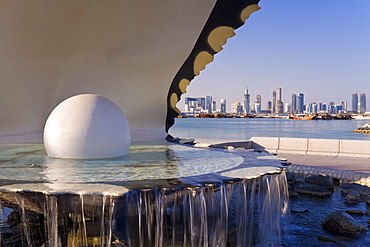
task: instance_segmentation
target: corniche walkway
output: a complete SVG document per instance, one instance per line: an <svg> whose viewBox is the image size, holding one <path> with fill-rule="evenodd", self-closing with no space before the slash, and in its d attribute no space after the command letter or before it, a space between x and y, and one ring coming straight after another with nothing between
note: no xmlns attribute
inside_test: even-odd
<svg viewBox="0 0 370 247"><path fill-rule="evenodd" d="M296 173L311 174L323 174L332 176L332 177L369 186L370 188L370 158L366 157L352 157L329 155L296 154L287 152L279 153L276 155L283 160L292 164L287 167L287 171ZM254 144L249 140L231 140L209 139L195 139L196 146L202 147L212 146L228 148L226 147L243 148L253 150Z"/></svg>
<svg viewBox="0 0 370 247"><path fill-rule="evenodd" d="M357 172L370 173L370 158L352 157L331 156L317 155L310 155L288 154L278 154L278 157L282 158L286 158L287 160L293 164L300 165L312 166L321 167L325 167L334 169Z"/></svg>

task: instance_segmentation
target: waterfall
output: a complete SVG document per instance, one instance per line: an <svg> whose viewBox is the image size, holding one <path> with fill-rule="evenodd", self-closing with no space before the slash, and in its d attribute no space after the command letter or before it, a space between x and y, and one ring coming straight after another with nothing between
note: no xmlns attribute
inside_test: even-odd
<svg viewBox="0 0 370 247"><path fill-rule="evenodd" d="M280 245L280 239L283 227L289 225L289 202L285 172L275 175L267 175L254 179L230 181L219 183L206 183L202 186L182 188L157 188L153 190L143 190L131 191L125 195L120 207L115 211L115 218L119 226L126 226L119 229L116 236L128 246L170 246L174 247L183 246L217 246L221 247L232 246L273 246Z"/></svg>
<svg viewBox="0 0 370 247"><path fill-rule="evenodd" d="M282 232L289 224L289 206L287 186L285 171L280 174L266 175L253 179L235 179L219 182L207 182L196 186L159 188L138 190L132 190L121 196L86 194L44 194L35 196L31 193L14 193L12 203L1 204L0 233L0 240L1 246L13 246L9 243L11 236L3 233L17 230L21 240L18 246L41 246L42 244L55 247L68 246L84 247L93 246L122 246L158 247L162 246L187 247L216 246L220 247L235 246L279 246ZM3 214L4 205L18 213L13 216L19 215L17 228L8 225Z"/></svg>

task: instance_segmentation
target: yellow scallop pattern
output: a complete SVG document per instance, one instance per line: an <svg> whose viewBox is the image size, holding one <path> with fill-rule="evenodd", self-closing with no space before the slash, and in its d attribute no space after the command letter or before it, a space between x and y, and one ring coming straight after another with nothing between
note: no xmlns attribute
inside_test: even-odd
<svg viewBox="0 0 370 247"><path fill-rule="evenodd" d="M171 106L176 112L180 114L181 112L176 106L177 102L179 101L178 97L176 93L172 93L170 99Z"/></svg>
<svg viewBox="0 0 370 247"><path fill-rule="evenodd" d="M246 8L242 11L241 16L240 16L242 21L244 22L249 18L252 13L261 9L261 7L256 4L252 4L254 5L251 5Z"/></svg>
<svg viewBox="0 0 370 247"><path fill-rule="evenodd" d="M190 83L190 81L186 79L182 79L179 83L179 89L180 89L182 93L187 93L186 89L187 87Z"/></svg>
<svg viewBox="0 0 370 247"><path fill-rule="evenodd" d="M199 75L201 70L204 70L206 65L211 62L213 61L214 57L209 53L205 51L201 51L196 57L194 63L194 75Z"/></svg>
<svg viewBox="0 0 370 247"><path fill-rule="evenodd" d="M208 42L209 44L215 52L219 52L223 49L222 46L226 44L228 38L235 36L235 32L233 31L236 29L226 26L221 26L216 28L210 33L210 34L208 37Z"/></svg>

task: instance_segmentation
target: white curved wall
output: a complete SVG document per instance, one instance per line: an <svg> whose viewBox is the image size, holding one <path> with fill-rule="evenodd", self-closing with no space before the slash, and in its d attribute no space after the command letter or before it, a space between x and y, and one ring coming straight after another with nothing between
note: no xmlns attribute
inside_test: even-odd
<svg viewBox="0 0 370 247"><path fill-rule="evenodd" d="M0 8L0 141L41 141L43 127L48 116L54 107L67 98L76 94L91 93L101 95L115 102L126 115L133 131L133 140L142 139L165 137L164 126L166 111L166 98L169 86L175 74L190 52L214 5L216 0L176 0L146 1L112 0L108 1L92 0L65 0L61 1L39 0L1 0Z"/></svg>

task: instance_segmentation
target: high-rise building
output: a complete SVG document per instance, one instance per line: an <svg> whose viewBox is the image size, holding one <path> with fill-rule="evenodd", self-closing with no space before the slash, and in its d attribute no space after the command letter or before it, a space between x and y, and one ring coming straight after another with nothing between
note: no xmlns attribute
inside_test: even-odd
<svg viewBox="0 0 370 247"><path fill-rule="evenodd" d="M212 101L212 96L206 96L206 100L205 104L206 104L205 110L209 113L213 112L212 111L212 103L213 99Z"/></svg>
<svg viewBox="0 0 370 247"><path fill-rule="evenodd" d="M193 99L194 98L186 97L185 100L185 110L186 112L190 112L191 111L191 107Z"/></svg>
<svg viewBox="0 0 370 247"><path fill-rule="evenodd" d="M295 113L299 112L297 110L297 96L296 94L292 94L291 107L291 113L295 114Z"/></svg>
<svg viewBox="0 0 370 247"><path fill-rule="evenodd" d="M216 100L215 98L212 102L212 112L217 112L216 104Z"/></svg>
<svg viewBox="0 0 370 247"><path fill-rule="evenodd" d="M355 91L353 94L352 92L352 112L354 113L358 113L358 102L359 104L358 99L358 95Z"/></svg>
<svg viewBox="0 0 370 247"><path fill-rule="evenodd" d="M277 108L276 111L279 115L280 114L284 113L284 105L282 99L282 88L280 87L278 87L277 95L276 108Z"/></svg>
<svg viewBox="0 0 370 247"><path fill-rule="evenodd" d="M359 112L363 114L364 113L366 112L366 95L365 93L361 93L360 96L360 107Z"/></svg>
<svg viewBox="0 0 370 247"><path fill-rule="evenodd" d="M276 113L277 111L276 104L277 106L276 92L277 91L273 90L272 95L272 113Z"/></svg>
<svg viewBox="0 0 370 247"><path fill-rule="evenodd" d="M205 98L203 97L199 97L194 99L198 100L197 101L198 107L201 107L203 110L206 109Z"/></svg>
<svg viewBox="0 0 370 247"><path fill-rule="evenodd" d="M296 106L298 113L303 113L304 111L304 94L302 93L298 93L297 96Z"/></svg>
<svg viewBox="0 0 370 247"><path fill-rule="evenodd" d="M327 104L326 103L322 103L322 111L326 112L327 110Z"/></svg>
<svg viewBox="0 0 370 247"><path fill-rule="evenodd" d="M306 111L310 113L317 113L318 111L318 104L316 102L312 102L308 104L307 107Z"/></svg>
<svg viewBox="0 0 370 247"><path fill-rule="evenodd" d="M291 113L292 112L292 108L291 105L292 107L291 103L287 102L284 104L284 112L287 113Z"/></svg>
<svg viewBox="0 0 370 247"><path fill-rule="evenodd" d="M246 86L244 96L244 113L248 114L250 111L249 107L250 103L250 94L248 93L248 89Z"/></svg>
<svg viewBox="0 0 370 247"><path fill-rule="evenodd" d="M234 113L238 115L241 115L243 112L243 107L241 103L240 102L236 102L231 105L232 109L232 113Z"/></svg>
<svg viewBox="0 0 370 247"><path fill-rule="evenodd" d="M318 109L319 111L323 111L322 107L323 109L323 102L320 102L318 105Z"/></svg>
<svg viewBox="0 0 370 247"><path fill-rule="evenodd" d="M261 104L256 102L255 101L254 106L255 113L257 113L257 114L261 112Z"/></svg>
<svg viewBox="0 0 370 247"><path fill-rule="evenodd" d="M272 107L272 103L273 102L269 101L267 103L266 109L268 113L271 113Z"/></svg>
<svg viewBox="0 0 370 247"><path fill-rule="evenodd" d="M279 85L277 95L277 101L282 101L282 89Z"/></svg>
<svg viewBox="0 0 370 247"><path fill-rule="evenodd" d="M337 113L337 110L335 105L334 102L329 102L328 105L328 113Z"/></svg>
<svg viewBox="0 0 370 247"><path fill-rule="evenodd" d="M261 95L256 95L256 103L258 103L262 104L261 97Z"/></svg>
<svg viewBox="0 0 370 247"><path fill-rule="evenodd" d="M226 99L221 99L221 111L222 113L226 113Z"/></svg>
<svg viewBox="0 0 370 247"><path fill-rule="evenodd" d="M348 105L347 101L342 101L342 110L343 112L347 112L347 107Z"/></svg>

